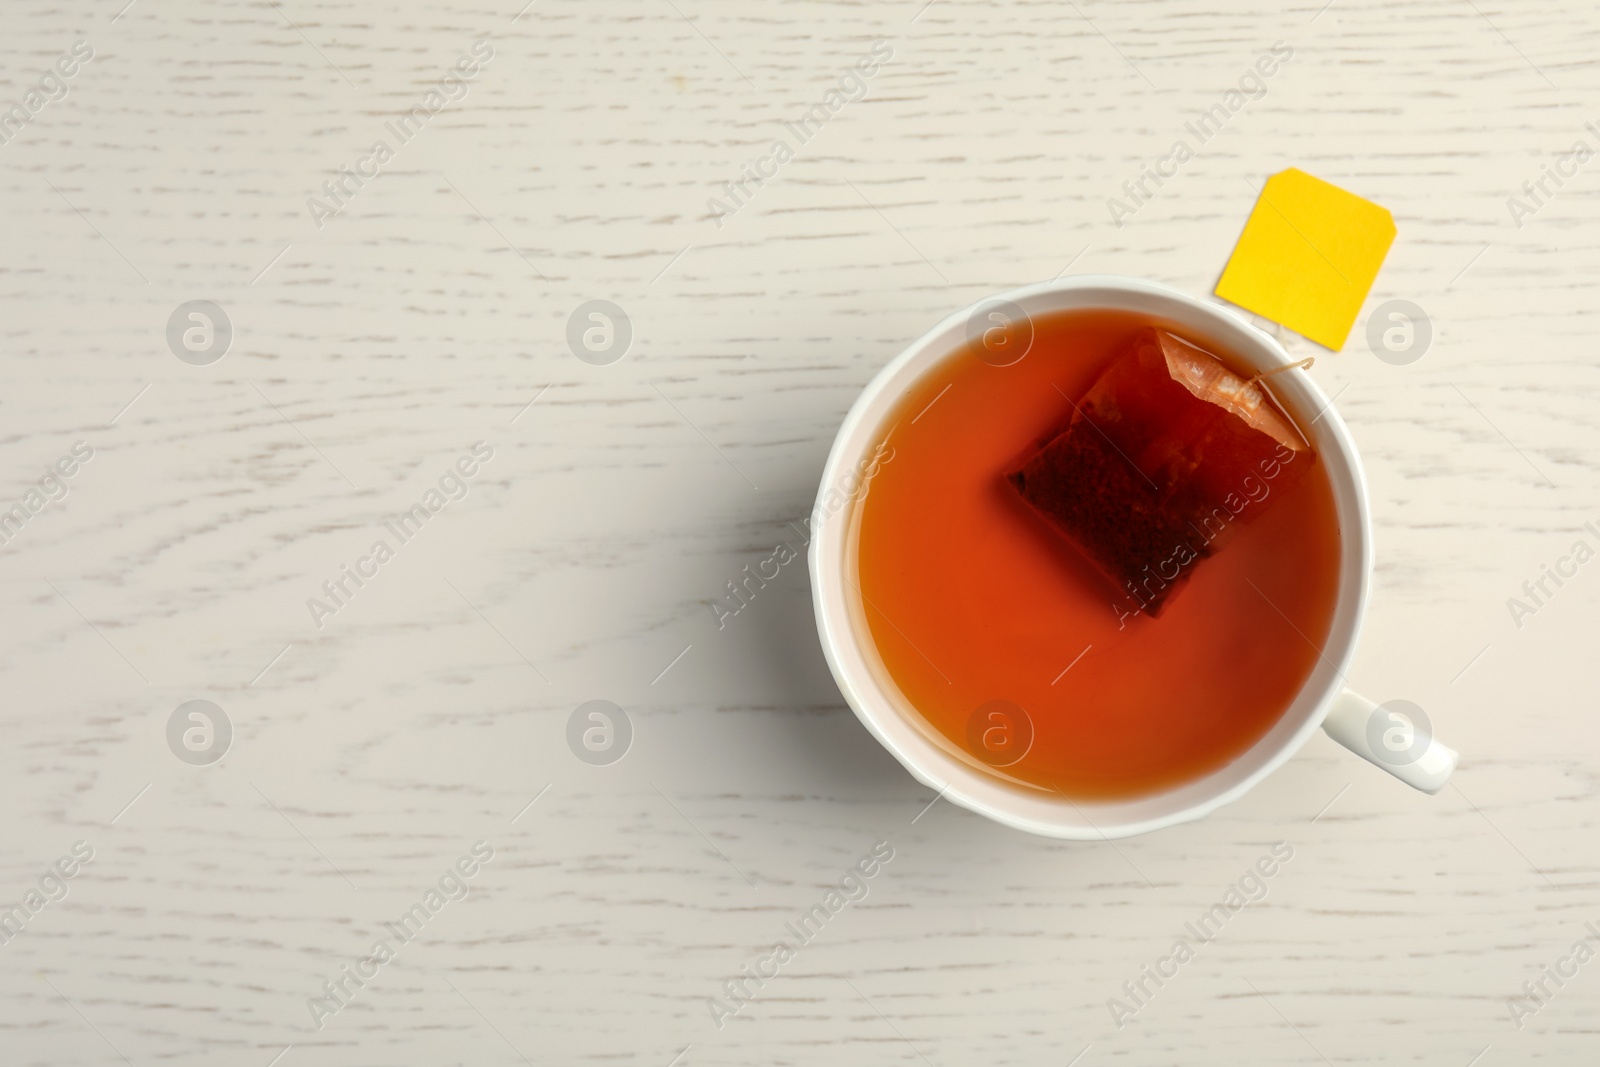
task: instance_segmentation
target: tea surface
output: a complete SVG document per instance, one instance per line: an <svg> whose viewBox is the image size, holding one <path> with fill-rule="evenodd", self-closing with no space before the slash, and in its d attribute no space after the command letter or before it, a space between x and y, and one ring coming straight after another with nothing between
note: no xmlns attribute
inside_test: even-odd
<svg viewBox="0 0 1600 1067"><path fill-rule="evenodd" d="M1201 565L1156 618L1126 615L1126 603L1101 573L1037 517L1007 484L1003 475L1071 421L1073 405L1132 335L1151 321L1122 311L1076 311L1035 319L1033 344L1024 359L1005 367L992 366L969 347L952 354L919 380L885 421L893 460L881 464L858 509L857 573L865 617L884 670L918 713L953 745L1006 777L1078 799L1146 795L1200 777L1247 750L1277 722L1313 668L1330 629L1339 578L1340 536L1332 489L1321 459L1291 485L1262 480L1271 503ZM1228 361L1228 355L1200 338L1188 339Z"/></svg>

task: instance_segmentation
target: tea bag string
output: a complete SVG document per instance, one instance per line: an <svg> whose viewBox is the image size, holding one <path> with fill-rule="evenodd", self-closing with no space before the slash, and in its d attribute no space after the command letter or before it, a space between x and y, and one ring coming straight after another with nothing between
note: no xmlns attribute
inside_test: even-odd
<svg viewBox="0 0 1600 1067"><path fill-rule="evenodd" d="M1290 426L1309 448L1309 437L1271 392L1270 387L1264 384L1258 384L1264 379L1294 369L1308 369L1314 364L1315 356L1306 358L1260 373L1250 378L1245 384L1245 389L1253 386L1266 396L1270 398L1287 420Z"/></svg>
<svg viewBox="0 0 1600 1067"><path fill-rule="evenodd" d="M1294 369L1305 369L1309 370L1314 363L1316 357L1307 357L1301 360L1259 373L1248 379L1245 384L1252 385L1265 378L1279 374Z"/></svg>

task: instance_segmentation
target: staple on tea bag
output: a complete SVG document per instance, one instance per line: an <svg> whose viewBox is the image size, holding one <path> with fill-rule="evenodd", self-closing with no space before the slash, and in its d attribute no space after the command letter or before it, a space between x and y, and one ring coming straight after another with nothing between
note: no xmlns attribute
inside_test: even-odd
<svg viewBox="0 0 1600 1067"><path fill-rule="evenodd" d="M1134 610L1156 615L1198 562L1221 548L1239 526L1265 510L1274 492L1296 481L1315 457L1306 439L1273 400L1260 375L1245 380L1214 355L1166 331L1151 327L1140 330L1073 407L1071 424L1006 478L1044 522L1077 548L1122 590Z"/></svg>

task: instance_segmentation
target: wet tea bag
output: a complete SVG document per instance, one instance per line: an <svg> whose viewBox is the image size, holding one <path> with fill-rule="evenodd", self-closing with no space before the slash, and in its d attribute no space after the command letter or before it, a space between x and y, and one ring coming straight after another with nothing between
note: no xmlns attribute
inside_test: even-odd
<svg viewBox="0 0 1600 1067"><path fill-rule="evenodd" d="M1314 452L1257 379L1242 379L1215 356L1166 331L1151 327L1141 329L1076 404L1070 425L1005 477L1040 518L1093 562L1130 600L1127 610L1156 616L1199 561L1221 549L1238 525L1255 519L1314 462Z"/></svg>

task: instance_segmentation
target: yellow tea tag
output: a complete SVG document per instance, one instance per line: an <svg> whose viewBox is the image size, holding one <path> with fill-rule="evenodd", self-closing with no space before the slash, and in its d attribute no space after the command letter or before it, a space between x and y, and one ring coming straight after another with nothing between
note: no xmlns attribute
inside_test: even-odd
<svg viewBox="0 0 1600 1067"><path fill-rule="evenodd" d="M1335 351L1342 347L1395 237L1396 228L1389 210L1292 167L1268 178L1215 290L1216 295L1282 325Z"/></svg>

